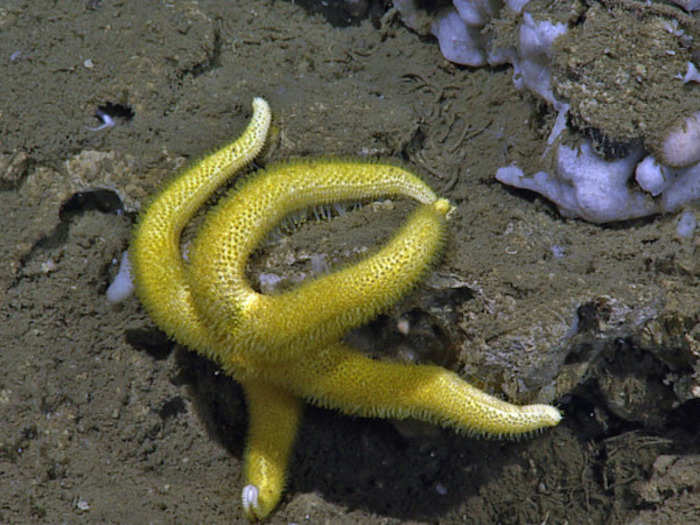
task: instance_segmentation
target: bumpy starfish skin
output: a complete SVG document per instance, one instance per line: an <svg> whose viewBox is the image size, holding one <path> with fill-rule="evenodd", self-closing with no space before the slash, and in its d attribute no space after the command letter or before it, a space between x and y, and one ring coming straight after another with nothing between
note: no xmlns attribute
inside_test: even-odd
<svg viewBox="0 0 700 525"><path fill-rule="evenodd" d="M180 248L180 233L197 209L230 177L253 160L264 146L271 119L268 103L259 97L253 100L253 116L247 128L238 139L194 164L169 182L145 208L134 231L129 256L134 274L135 291L154 322L169 335L182 344L195 348L205 347L210 354L216 343L209 340L209 329L195 310L190 291L190 286Z"/></svg>
<svg viewBox="0 0 700 525"><path fill-rule="evenodd" d="M189 265L181 256L179 238L184 225L214 191L262 150L270 123L270 108L262 98L254 99L252 120L239 138L191 166L169 183L143 211L134 233L129 255L137 294L155 323L174 339L215 360L243 385L250 416L244 471L246 482L242 495L242 506L249 520L263 519L276 507L284 488L285 473L301 416L302 399L351 414L369 417L416 418L472 434L503 436L522 434L559 423L561 416L556 408L546 405L515 406L485 394L442 367L383 362L370 359L339 341L348 330L366 323L414 287L438 255L445 239L446 218L450 205L413 174L392 164L329 159L278 164L252 175L211 211L195 239ZM419 206L393 238L373 255L356 264L305 283L290 291L269 297L255 292L245 278L245 262L263 237L289 213L311 205L397 194L418 200Z"/></svg>
<svg viewBox="0 0 700 525"><path fill-rule="evenodd" d="M427 186L413 175L392 165L343 161L300 162L276 165L259 174L211 211L193 245L191 271L195 303L204 316L212 321L211 327L228 346L231 362L244 355L249 360L277 361L295 358L339 339L350 329L365 323L397 300L417 282L438 253L444 237L444 217L449 208L447 201L437 198ZM382 250L353 266L301 285L292 292L271 296L256 293L245 280L245 261L267 231L280 222L287 213L310 205L335 201L373 197L389 194L402 194L427 203L418 208L403 227Z"/></svg>
<svg viewBox="0 0 700 525"><path fill-rule="evenodd" d="M453 428L471 435L499 437L514 436L557 424L561 417L557 409L548 405L516 406L489 395L468 384L456 374L438 366L408 364L380 361L368 358L341 343L334 343L304 360L294 362L284 369L268 368L260 375L268 381L285 385L295 394L317 405L340 410L345 413L365 417L405 419L409 417Z"/></svg>

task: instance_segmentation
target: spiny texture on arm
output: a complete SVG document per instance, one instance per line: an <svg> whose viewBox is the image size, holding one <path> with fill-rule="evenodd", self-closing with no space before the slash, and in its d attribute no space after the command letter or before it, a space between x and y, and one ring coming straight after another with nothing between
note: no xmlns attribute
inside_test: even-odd
<svg viewBox="0 0 700 525"><path fill-rule="evenodd" d="M440 251L445 234L445 216L451 206L443 199L437 199L433 191L415 175L394 165L359 161L326 160L322 161L298 161L289 165L273 167L255 175L212 210L197 236L192 252L191 273L195 303L221 340L226 341L230 354L264 362L281 358L288 359L339 338L351 328L361 325L395 302L418 282ZM405 195L426 203L418 208L394 237L376 253L354 265L310 281L291 291L273 296L260 295L252 289L245 276L245 262L262 238L289 213L305 207L337 201L377 197L384 195ZM225 365L227 356L219 356Z"/></svg>
<svg viewBox="0 0 700 525"><path fill-rule="evenodd" d="M556 425L562 418L556 407L540 404L517 406L506 402L480 391L463 380L456 374L438 366L397 363L371 359L341 343L336 343L304 359L291 363L282 370L268 369L261 375L266 381L282 382L297 394L318 405L363 417L412 418L449 427L468 434L490 437L505 437L526 434L539 429Z"/></svg>
<svg viewBox="0 0 700 525"><path fill-rule="evenodd" d="M271 118L270 106L261 97L253 100L253 117L241 137L194 163L165 186L142 212L134 232L129 252L136 292L154 322L169 335L181 343L195 348L204 344L210 346L206 329L201 323L192 303L186 272L180 250L180 236L183 228L197 210L212 194L221 185L241 168L251 162L264 145Z"/></svg>

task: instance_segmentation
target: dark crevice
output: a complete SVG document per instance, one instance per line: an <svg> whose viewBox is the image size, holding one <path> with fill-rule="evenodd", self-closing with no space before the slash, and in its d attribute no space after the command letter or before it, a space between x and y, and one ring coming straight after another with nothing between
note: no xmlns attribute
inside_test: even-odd
<svg viewBox="0 0 700 525"><path fill-rule="evenodd" d="M689 434L689 435L696 436L700 435L700 399L698 398L687 401L671 412L669 419L669 426L677 426Z"/></svg>
<svg viewBox="0 0 700 525"><path fill-rule="evenodd" d="M59 211L59 217L62 222L70 221L75 216L83 213L87 211L95 211L114 214L123 212L123 204L116 192L106 189L96 189L91 191L77 192L64 202Z"/></svg>
<svg viewBox="0 0 700 525"><path fill-rule="evenodd" d="M639 140L618 140L609 136L602 131L596 128L580 124L569 114L567 117L567 125L569 129L577 131L590 140L592 148L597 154L607 161L614 161L626 157L634 150L640 146Z"/></svg>
<svg viewBox="0 0 700 525"><path fill-rule="evenodd" d="M123 204L116 192L106 189L97 189L91 191L77 192L64 202L59 211L59 217L60 221L51 232L39 239L25 255L19 261L20 267L24 267L29 260L33 258L38 251L54 249L64 244L67 240L71 222L74 217L88 211L96 211L116 214L123 213ZM20 272L10 286L15 287L22 278Z"/></svg>
<svg viewBox="0 0 700 525"><path fill-rule="evenodd" d="M119 119L125 122L131 121L135 115L133 109L128 104L114 103L109 101L97 107L95 114L95 117L102 122L104 122L104 115L105 115L113 119Z"/></svg>

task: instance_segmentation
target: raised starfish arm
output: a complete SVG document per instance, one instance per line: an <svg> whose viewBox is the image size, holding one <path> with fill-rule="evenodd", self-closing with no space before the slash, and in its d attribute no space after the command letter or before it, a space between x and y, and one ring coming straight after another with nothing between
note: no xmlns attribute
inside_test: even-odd
<svg viewBox="0 0 700 525"><path fill-rule="evenodd" d="M287 390L279 388L275 385L254 378L248 381L241 381L245 392L249 416L248 436L244 462L244 476L246 484L242 492L242 505L247 518L252 521L266 517L277 504L284 489L287 465L302 414L302 402Z"/></svg>
<svg viewBox="0 0 700 525"><path fill-rule="evenodd" d="M452 428L470 435L493 437L505 437L528 433L543 428L556 425L561 419L561 413L553 406L540 404L519 406L508 403L485 393L470 385L456 374L438 366L397 363L371 359L341 343L336 343L304 359L290 363L282 369L267 369L262 373L265 379L285 386L312 403L325 407L338 409L345 413L365 417L412 418Z"/></svg>
<svg viewBox="0 0 700 525"><path fill-rule="evenodd" d="M191 253L190 280L196 307L228 350L227 355L218 354L219 361L228 366L291 359L336 340L349 330L364 323L395 302L416 284L439 253L445 236L445 218L450 209L449 201L438 198L425 183L408 171L393 165L369 162L328 160L324 161L298 161L289 165L274 167L256 174L210 212L198 234ZM291 212L311 205L392 194L404 195L423 202L388 243L375 254L349 267L310 281L288 292L271 296L260 294L253 290L245 276L245 263L266 233Z"/></svg>
<svg viewBox="0 0 700 525"><path fill-rule="evenodd" d="M154 322L171 337L182 344L195 348L212 348L213 342L209 340L210 331L202 323L193 305L185 267L180 250L180 236L183 228L200 206L230 177L254 159L264 145L271 120L271 112L268 104L263 98L254 98L253 103L253 116L243 134L235 140L181 172L161 190L143 210L135 229L129 251L136 293Z"/></svg>

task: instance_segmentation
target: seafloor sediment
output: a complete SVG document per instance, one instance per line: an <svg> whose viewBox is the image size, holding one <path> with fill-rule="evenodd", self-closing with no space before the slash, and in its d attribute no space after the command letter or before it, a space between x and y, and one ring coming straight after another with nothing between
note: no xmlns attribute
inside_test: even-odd
<svg viewBox="0 0 700 525"><path fill-rule="evenodd" d="M151 323L134 298L114 307L103 296L129 240L137 209L176 168L238 134L248 119L251 97L266 96L275 114L273 142L258 164L296 156L325 155L388 157L407 164L456 205L444 259L416 293L356 335L354 341L379 357L438 362L478 385L513 402L555 401L566 416L557 428L518 442L480 441L431 427L350 418L311 407L306 410L283 502L268 522L401 523L576 523L688 522L698 507L699 286L698 237L678 238L674 214L605 227L562 218L551 205L530 193L507 189L493 180L496 169L514 159L535 169L553 117L536 99L513 88L509 67L470 69L444 61L435 41L412 33L378 1L346 27L296 2L121 3L104 1L57 4L11 1L0 7L0 168L2 341L0 391L0 517L1 522L224 523L240 520L241 458L247 420L241 389L210 362L168 341ZM346 262L383 242L402 222L411 205L395 202L365 206L329 221L312 221L257 254L249 268L252 281L261 272L278 273L290 281L309 272L320 255L329 264ZM644 4L636 2L618 39L649 27ZM668 113L654 117L655 96L644 95L636 114L661 127ZM99 109L114 113L115 126L92 132ZM613 87L600 55L594 55L596 79ZM396 329L399 319L410 322L407 336ZM600 20L620 15L614 10L599 12ZM566 45L583 46L588 33Z"/></svg>

